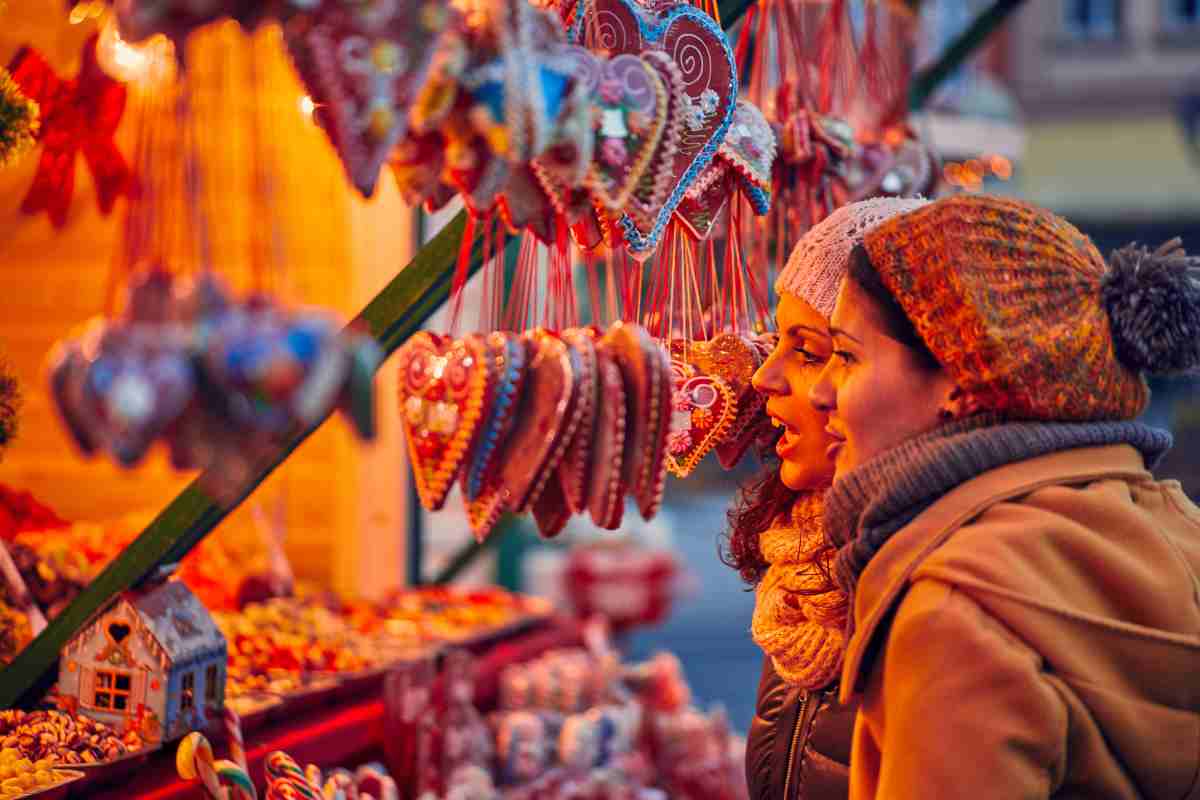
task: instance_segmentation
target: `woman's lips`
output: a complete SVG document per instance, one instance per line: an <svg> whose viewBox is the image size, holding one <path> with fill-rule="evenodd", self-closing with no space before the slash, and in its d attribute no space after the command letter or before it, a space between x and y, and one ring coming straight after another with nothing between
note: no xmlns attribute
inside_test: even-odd
<svg viewBox="0 0 1200 800"><path fill-rule="evenodd" d="M834 441L827 447L826 454L827 458L832 461L835 460L845 443L845 436L839 431L830 426L826 426L825 433Z"/></svg>

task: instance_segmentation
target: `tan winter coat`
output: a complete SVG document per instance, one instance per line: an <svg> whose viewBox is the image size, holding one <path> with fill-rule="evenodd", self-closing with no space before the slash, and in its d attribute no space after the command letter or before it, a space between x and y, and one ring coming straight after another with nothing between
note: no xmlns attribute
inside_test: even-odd
<svg viewBox="0 0 1200 800"><path fill-rule="evenodd" d="M1116 445L1055 453L990 471L952 490L894 535L875 556L860 577L854 608L856 631L848 647L842 683L844 701L856 689L863 694L851 751L851 800L1038 798L1200 798L1200 512L1173 481L1155 482L1133 447Z"/></svg>

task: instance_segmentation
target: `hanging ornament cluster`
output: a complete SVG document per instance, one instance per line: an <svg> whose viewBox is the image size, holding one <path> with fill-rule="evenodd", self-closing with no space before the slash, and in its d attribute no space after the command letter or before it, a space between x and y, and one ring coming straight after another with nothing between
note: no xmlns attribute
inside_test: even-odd
<svg viewBox="0 0 1200 800"><path fill-rule="evenodd" d="M346 334L330 315L286 309L261 296L235 303L214 276L204 275L191 282L176 281L167 273L156 269L134 280L123 314L115 319L94 321L82 336L59 343L51 357L50 379L54 402L76 444L86 456L104 450L125 468L139 463L155 440L166 442L174 468L209 469L211 482L204 488L226 501L264 455L269 455L288 431L316 423L337 406L365 439L374 433L372 377L382 355L370 337Z"/></svg>
<svg viewBox="0 0 1200 800"><path fill-rule="evenodd" d="M7 70L0 67L0 167L9 166L34 147L40 123L39 110L37 103L26 96Z"/></svg>
<svg viewBox="0 0 1200 800"><path fill-rule="evenodd" d="M543 536L559 534L572 514L588 514L600 528L619 527L627 495L634 498L642 515L649 520L660 507L666 474L667 444L673 407L671 365L665 353L641 326L618 322L606 331L591 327L566 329L556 334L541 328L524 333L496 332L452 339L421 332L398 351L401 411L419 494L425 508L440 509L454 483L460 484L472 530L482 542L503 512L532 512Z"/></svg>
<svg viewBox="0 0 1200 800"><path fill-rule="evenodd" d="M130 168L113 140L125 109L126 88L102 71L97 60L97 35L92 35L84 44L80 71L75 78L60 78L46 60L33 48L22 47L7 66L12 80L25 96L36 103L40 113L40 124L36 130L36 139L42 146L42 154L32 185L21 206L22 212L32 215L45 211L56 228L65 224L73 193L76 156L81 153L92 174L102 214L110 213L117 198L130 191L132 179ZM0 119L0 142L3 138L4 123ZM5 95L3 81L0 79L0 96ZM4 99L0 99L0 110L5 107ZM0 147L0 164L4 160Z"/></svg>
<svg viewBox="0 0 1200 800"><path fill-rule="evenodd" d="M533 5L525 0L476 0L450 4L434 0L284 0L262 4L215 0L123 0L115 5L124 34L135 39L161 32L181 41L191 30L223 15L250 26L269 16L282 22L287 49L315 106L314 119L325 129L353 184L366 196L374 191L381 165L389 162L407 200L435 209L461 193L474 218L497 216L513 231L530 230L544 243L557 242L560 229L569 229L577 246L588 251L607 243L645 257L653 252L677 212L697 235L707 235L713 213L739 185L751 193L761 214L769 204L774 138L760 112L747 101L738 102L734 54L721 28L709 14L684 2L643 3L636 0L567 0ZM732 124L737 140L724 145Z"/></svg>

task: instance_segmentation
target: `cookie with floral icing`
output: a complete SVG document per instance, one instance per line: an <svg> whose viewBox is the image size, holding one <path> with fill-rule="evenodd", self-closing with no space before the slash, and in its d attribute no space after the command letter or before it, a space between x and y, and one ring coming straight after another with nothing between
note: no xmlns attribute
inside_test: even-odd
<svg viewBox="0 0 1200 800"><path fill-rule="evenodd" d="M430 510L441 509L448 491L474 446L490 383L487 349L476 339L454 341L425 332L417 332L398 352L401 416L407 439L419 496L423 505Z"/></svg>

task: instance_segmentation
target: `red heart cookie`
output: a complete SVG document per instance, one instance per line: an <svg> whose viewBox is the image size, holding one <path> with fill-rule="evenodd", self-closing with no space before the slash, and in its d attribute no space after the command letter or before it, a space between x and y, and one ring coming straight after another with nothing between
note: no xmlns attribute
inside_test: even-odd
<svg viewBox="0 0 1200 800"><path fill-rule="evenodd" d="M450 341L426 332L418 332L398 351L401 415L409 446L418 492L423 505L430 510L439 509L444 503L447 492L474 446L490 383L487 351L475 340Z"/></svg>
<svg viewBox="0 0 1200 800"><path fill-rule="evenodd" d="M588 477L587 506L593 522L601 528L614 529L620 525L624 507L624 485L622 480L628 403L622 373L612 347L602 338L596 345L598 383L603 401L598 408L595 422L594 453L591 461L592 467Z"/></svg>
<svg viewBox="0 0 1200 800"><path fill-rule="evenodd" d="M597 357L594 333L589 328L565 329L561 335L572 352L572 360L578 379L579 396L575 408L578 423L574 437L567 447L559 468L559 481L562 485L561 492L567 507L571 513L584 513L587 507L588 483L597 432L596 418L601 404L605 401L601 393L602 388L598 373Z"/></svg>
<svg viewBox="0 0 1200 800"><path fill-rule="evenodd" d="M572 412L575 399L575 379L567 347L560 339L543 331L533 331L525 335L536 349L526 371L526 383L516 415L516 422L504 446L499 462L499 487L509 509L519 512L527 511L557 467L566 442L573 436L576 419Z"/></svg>
<svg viewBox="0 0 1200 800"><path fill-rule="evenodd" d="M372 3L348 3L341 0L321 0L312 11L295 16L284 29L286 46L309 93L322 111L317 118L327 132L353 184L365 196L372 195L381 166L406 131L410 106L424 81L443 34L457 12L438 0L389 0Z"/></svg>
<svg viewBox="0 0 1200 800"><path fill-rule="evenodd" d="M732 185L729 166L722 161L715 159L689 188L676 210L676 218L684 225L684 229L696 239L702 241L707 239L718 219L730 196Z"/></svg>
<svg viewBox="0 0 1200 800"><path fill-rule="evenodd" d="M609 347L621 370L626 398L626 438L622 462L622 493L633 494L643 515L647 520L657 511L665 478L666 433L670 422L670 367L665 353L641 326L626 322L617 322L602 339Z"/></svg>
<svg viewBox="0 0 1200 800"><path fill-rule="evenodd" d="M571 517L571 512L567 505L566 499L559 481L551 480L546 486L539 497L533 502L532 511L540 535L544 538L552 538L562 531Z"/></svg>
<svg viewBox="0 0 1200 800"><path fill-rule="evenodd" d="M690 377L681 377L674 385L672 429L667 439L668 457L668 470L679 477L686 477L705 456L722 440L737 414L737 401L730 387L721 379L710 375L697 375Z"/></svg>

